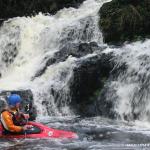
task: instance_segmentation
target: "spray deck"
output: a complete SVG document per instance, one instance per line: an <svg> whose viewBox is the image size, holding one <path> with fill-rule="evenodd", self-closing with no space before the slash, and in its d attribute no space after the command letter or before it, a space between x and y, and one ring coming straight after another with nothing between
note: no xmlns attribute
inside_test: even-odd
<svg viewBox="0 0 150 150"><path fill-rule="evenodd" d="M76 133L69 131L59 130L51 128L48 127L40 123L32 122L28 122L28 125L32 125L33 127L24 134L3 134L3 128L1 124L0 127L0 138L4 138L8 139L15 138L21 139L22 138L57 138L61 139L65 138L70 139L74 139L78 137ZM36 129L36 133L35 131ZM38 129L38 133L37 131Z"/></svg>

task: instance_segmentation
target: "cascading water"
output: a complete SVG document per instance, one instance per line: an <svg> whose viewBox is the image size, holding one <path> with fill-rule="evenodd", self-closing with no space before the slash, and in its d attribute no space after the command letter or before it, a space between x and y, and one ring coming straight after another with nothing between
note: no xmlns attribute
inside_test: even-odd
<svg viewBox="0 0 150 150"><path fill-rule="evenodd" d="M70 8L59 11L56 15L52 16L47 16L40 14L34 17L19 17L11 19L7 21L3 25L0 30L0 47L1 51L0 60L1 64L0 68L1 72L1 77L0 82L1 86L1 90L6 90L31 89L33 93L34 97L34 101L38 108L39 114L44 115L62 115L60 114L66 115L71 113L67 105L69 102L69 94L68 83L69 79L72 75L72 70L75 65L76 58L71 57L71 56L66 59L66 61L57 63L47 67L45 72L36 78L36 73L43 69L46 64L47 59L53 58L55 53L61 50L61 48L69 43L74 43L89 42L94 41L98 43L102 43L102 36L97 26L98 22L98 18L97 13L100 6L106 1L97 1L89 0L84 2L79 9ZM59 110L52 94L51 89L57 91L61 96L59 99L59 105L61 102L61 110Z"/></svg>
<svg viewBox="0 0 150 150"><path fill-rule="evenodd" d="M116 62L118 66L125 63L127 69L121 72L120 73L116 80L111 82L110 88L114 89L117 92L113 94L114 97L118 96L115 102L115 110L123 120L125 118L126 119L131 120L138 119L144 121L149 121L150 117L150 100L149 102L150 96L150 85L149 83L150 75L149 71L150 67L149 63L150 53L149 51L150 47L150 40L147 40L143 42L136 42L132 44L128 44L120 48L112 49L108 49L105 51L113 51L115 55Z"/></svg>
<svg viewBox="0 0 150 150"><path fill-rule="evenodd" d="M20 90L31 89L34 97L34 103L36 104L38 111L38 116L49 116L41 121L46 123L51 127L72 130L82 135L79 140L70 142L45 140L26 140L22 143L16 144L16 142L0 141L0 148L4 149L8 147L15 149L42 149L57 150L61 149L70 150L98 150L102 149L108 150L125 149L132 149L139 150L142 148L137 144L142 143L149 143L149 121L150 104L149 101L149 59L150 55L149 51L150 45L150 39L143 42L137 42L130 44L126 44L118 49L118 47L114 48L108 46L102 53L113 53L116 64L116 67L125 64L125 68L114 80L109 80L108 89L113 89L113 93L106 94L106 100L111 101L114 105L113 109L119 117L123 120L125 119L131 121L128 122L103 118L100 116L88 118L80 118L76 117L72 119L73 112L69 109L70 95L69 82L73 75L73 70L78 64L79 60L84 60L92 55L87 55L81 58L74 57L70 55L62 61L61 59L52 63L48 64L49 61L55 59L55 54L63 49L66 45L74 43L86 43L94 41L100 45L107 46L103 42L103 38L98 26L98 12L103 3L111 1L112 0L86 0L78 9L70 8L61 10L52 16L39 13L38 15L31 17L19 17L10 19L4 22L0 29L0 91L7 90ZM141 121L135 123L131 122L136 119ZM150 147L148 145L145 149ZM96 52L94 55L98 55ZM69 117L64 117L66 115Z"/></svg>

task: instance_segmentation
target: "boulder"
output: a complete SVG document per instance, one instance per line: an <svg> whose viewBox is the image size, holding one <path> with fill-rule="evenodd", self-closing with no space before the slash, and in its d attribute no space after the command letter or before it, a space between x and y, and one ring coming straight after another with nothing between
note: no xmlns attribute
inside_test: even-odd
<svg viewBox="0 0 150 150"><path fill-rule="evenodd" d="M104 4L101 8L99 12L100 18L99 25L104 37L104 42L111 44L121 44L126 41L132 42L130 41L142 40L145 38L149 38L150 36L150 29L149 31L150 25L150 1L148 0L111 0L113 1Z"/></svg>
<svg viewBox="0 0 150 150"><path fill-rule="evenodd" d="M73 111L80 115L87 116L93 116L99 114L106 115L101 111L108 111L113 108L113 104L111 105L112 107L108 107L104 108L98 106L97 104L101 101L100 94L103 90L105 84L106 84L112 73L112 69L114 68L113 55L112 53L108 54L102 53L105 48L104 46L100 47L94 42L90 42L92 43L82 43L78 44L72 43L68 44L62 48L59 52L56 52L53 58L51 58L47 59L47 62L44 68L38 72L34 78L41 75L45 72L47 67L55 63L55 64L64 61L71 55L74 57L79 58L76 66L73 70L73 75L69 81L68 82L70 93L69 97L64 97L69 99L65 101L71 101L70 104L68 103ZM63 97L62 97L63 90L62 91L58 91L52 88L51 89L50 93L52 94L54 98L58 108L62 108L61 100L65 98ZM94 52L98 54L91 57L83 58L88 55L86 54L91 54ZM103 99L103 104L101 105L106 105L107 103L108 102ZM114 71L114 75L118 73ZM44 104L47 105L47 103Z"/></svg>
<svg viewBox="0 0 150 150"><path fill-rule="evenodd" d="M117 93L115 87L115 85L111 85L112 81L117 81L120 74L121 73L125 72L127 69L127 65L126 63L122 63L121 65L121 63L117 66L115 65L111 71L111 72L101 91L101 92L98 93L96 97L95 103L94 103L96 107L97 113L102 116L114 119L115 117L115 119L120 117L118 113L115 110L115 106L118 99L118 95L115 93ZM113 64L116 64L114 61Z"/></svg>
<svg viewBox="0 0 150 150"><path fill-rule="evenodd" d="M64 61L70 56L72 56L78 58L85 56L88 54L90 54L94 52L95 51L100 49L101 50L105 48L106 47L101 47L99 48L96 42L93 42L89 43L69 43L67 44L63 47L57 52L56 52L52 58L44 58L44 60L46 60L45 66L39 70L37 72L33 78L32 78L34 81L34 78L40 76L46 71L47 67L55 63L58 63Z"/></svg>
<svg viewBox="0 0 150 150"><path fill-rule="evenodd" d="M114 65L113 61L109 61L113 58L113 55L109 54L104 54L104 53L97 56L95 56L87 59L79 63L75 69L74 70L74 74L70 83L71 95L72 103L71 101L72 109L76 108L77 109L73 111L75 111L79 114L83 116L94 116L100 114L99 108L96 104L97 99L103 88L109 78L111 73L110 73L114 66ZM107 103L104 98L104 102L102 105L105 103ZM105 111L104 109L106 108L102 109Z"/></svg>

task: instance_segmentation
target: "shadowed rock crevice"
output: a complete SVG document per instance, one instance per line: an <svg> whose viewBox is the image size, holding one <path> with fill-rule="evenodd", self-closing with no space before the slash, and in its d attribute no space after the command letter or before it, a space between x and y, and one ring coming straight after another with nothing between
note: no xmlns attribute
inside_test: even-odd
<svg viewBox="0 0 150 150"><path fill-rule="evenodd" d="M74 75L71 82L70 87L71 91L72 103L73 108L76 108L76 110L80 115L87 116L94 116L100 114L98 110L99 106L96 106L97 97L98 97L107 81L110 76L110 73L114 66L113 62L109 60L111 60L113 56L110 54L102 54L99 56L95 56L86 60L77 66L74 70ZM108 110L109 112L109 108L107 108Z"/></svg>

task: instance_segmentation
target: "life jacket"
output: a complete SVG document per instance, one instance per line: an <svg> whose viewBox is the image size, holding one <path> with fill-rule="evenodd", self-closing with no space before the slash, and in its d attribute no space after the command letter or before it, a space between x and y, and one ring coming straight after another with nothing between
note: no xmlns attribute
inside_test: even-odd
<svg viewBox="0 0 150 150"><path fill-rule="evenodd" d="M12 112L6 109L4 109L3 111L2 109L1 115L4 111L8 111L12 116L12 120L14 124L14 125L19 126L21 126L26 125L27 121L22 113L20 113L17 109L16 112ZM1 120L1 122L4 132L4 134L8 133L12 133L10 131L5 128L2 122Z"/></svg>
<svg viewBox="0 0 150 150"><path fill-rule="evenodd" d="M22 112L21 114L18 110L16 113L11 112L12 116L13 116L12 119L14 123L14 125L21 126L23 126L27 124L27 121L24 116Z"/></svg>

